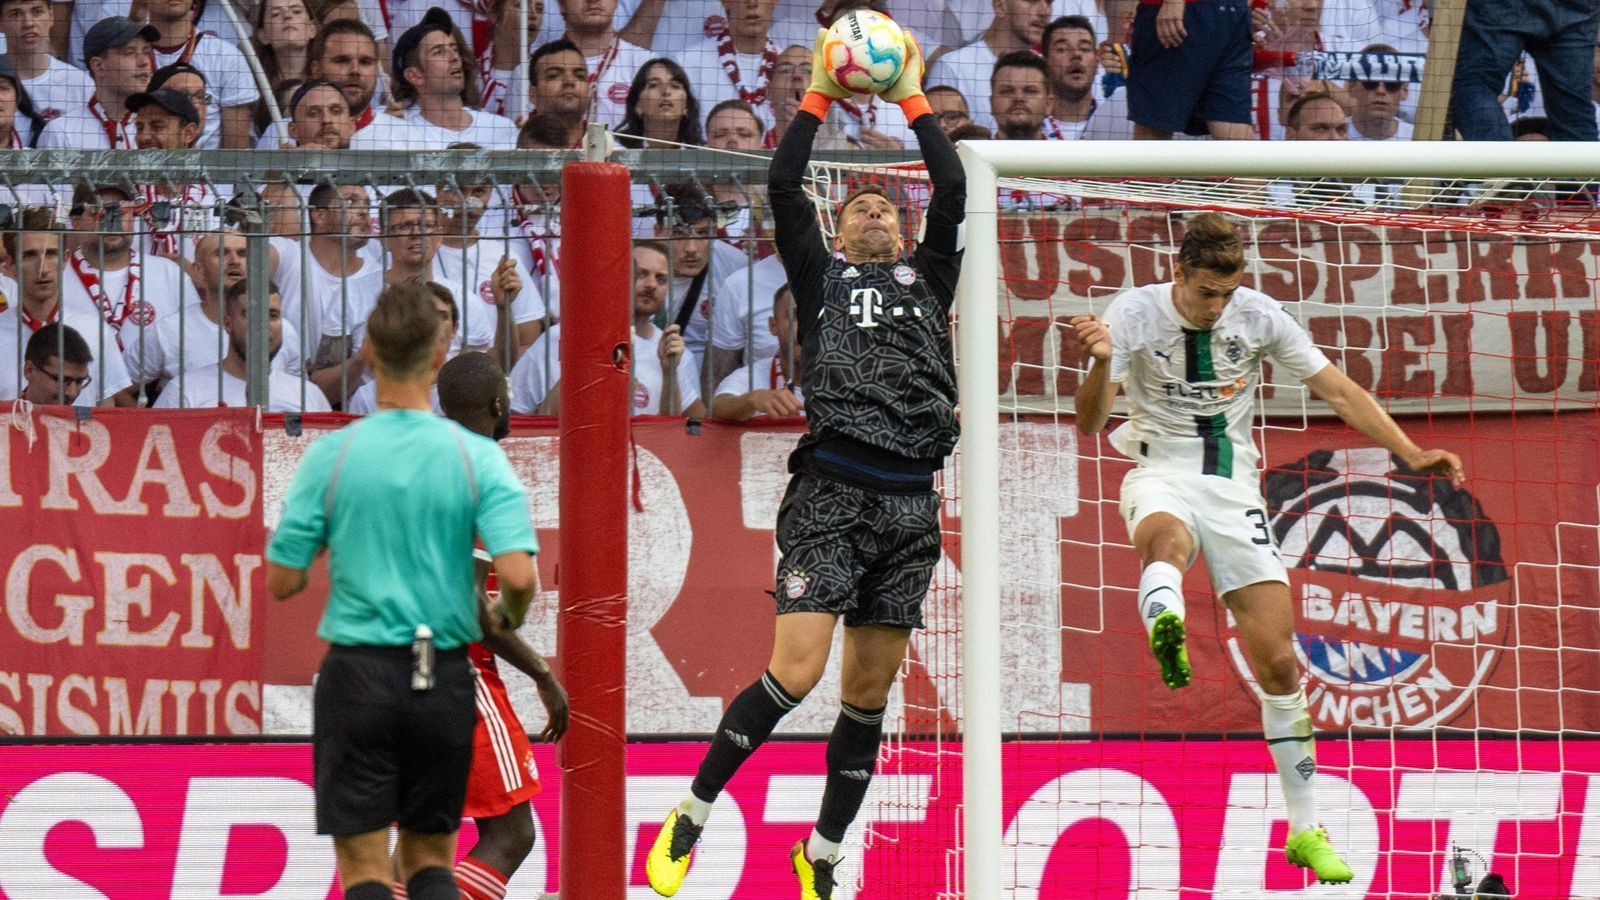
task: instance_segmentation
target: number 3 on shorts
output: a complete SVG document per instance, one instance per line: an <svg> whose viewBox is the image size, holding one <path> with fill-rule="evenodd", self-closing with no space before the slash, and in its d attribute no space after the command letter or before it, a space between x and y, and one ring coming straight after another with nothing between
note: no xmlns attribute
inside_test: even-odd
<svg viewBox="0 0 1600 900"><path fill-rule="evenodd" d="M1259 536L1251 538L1254 545L1272 546L1272 541L1267 526L1266 516L1263 510L1256 508L1246 510L1246 517L1252 520Z"/></svg>

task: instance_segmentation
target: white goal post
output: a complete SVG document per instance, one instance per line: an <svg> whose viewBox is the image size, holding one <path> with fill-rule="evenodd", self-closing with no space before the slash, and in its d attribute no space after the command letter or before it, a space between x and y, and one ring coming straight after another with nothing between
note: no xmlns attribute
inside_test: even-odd
<svg viewBox="0 0 1600 900"><path fill-rule="evenodd" d="M1478 197L1506 197L1495 188L1508 185L1530 197L1528 180L1558 179L1570 186L1600 180L1600 144L1517 142L1257 142L965 141L958 148L966 174L965 258L957 295L957 340L962 433L960 443L963 765L963 893L967 900L1000 900L1004 865L1001 775L1001 556L1000 403L998 329L1000 292L999 201L1002 179L1039 179L1008 183L1031 191L1057 187L1062 195L1079 194L1072 179L1149 179L1152 186L1177 178L1244 179L1252 181L1250 193L1229 194L1226 182L1181 186L1176 190L1143 194L1132 184L1126 198L1174 209L1231 209L1278 213L1261 199L1260 180L1375 179L1408 182L1395 204L1381 213L1388 220L1434 216L1402 204L1410 197L1435 198L1424 182L1481 182ZM1539 231L1552 236L1600 235L1600 225L1592 216L1568 229L1556 225ZM1299 209L1297 213L1315 219L1316 210Z"/></svg>

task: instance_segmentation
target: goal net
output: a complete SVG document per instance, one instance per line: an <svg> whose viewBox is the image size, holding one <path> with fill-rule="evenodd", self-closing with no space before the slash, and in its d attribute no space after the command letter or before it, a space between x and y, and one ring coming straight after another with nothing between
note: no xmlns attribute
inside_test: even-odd
<svg viewBox="0 0 1600 900"><path fill-rule="evenodd" d="M1247 175L1159 177L1173 162L1120 147L1031 156L997 144L966 145L970 202L957 337L965 441L944 476L947 558L928 597L928 630L915 636L878 772L893 776L863 811L861 896L1072 897L1286 896L1421 897L1498 872L1518 896L1587 896L1600 890L1600 743L1600 652L1600 516L1597 512L1600 370L1596 187L1580 173L1593 155L1554 151L1484 159L1482 148L1447 144L1370 153L1352 145L1309 159L1304 147L1249 146L1209 164ZM1120 482L1133 465L1102 437L1077 434L1072 400L1086 365L1069 323L1132 287L1169 281L1187 220L1202 210L1228 214L1247 239L1244 284L1278 300L1329 358L1381 404L1419 444L1460 453L1468 476L1462 488L1414 472L1338 419L1302 385L1265 363L1252 436L1263 455L1264 522L1290 573L1295 650L1316 729L1318 817L1356 874L1349 887L1308 887L1309 875L1283 860L1287 829L1281 787L1262 738L1257 688L1232 616L1214 595L1202 557L1185 577L1194 684L1178 692L1163 687L1135 609L1140 566L1118 511ZM929 190L920 170L825 166L812 181L822 212L860 179L883 180L913 209Z"/></svg>

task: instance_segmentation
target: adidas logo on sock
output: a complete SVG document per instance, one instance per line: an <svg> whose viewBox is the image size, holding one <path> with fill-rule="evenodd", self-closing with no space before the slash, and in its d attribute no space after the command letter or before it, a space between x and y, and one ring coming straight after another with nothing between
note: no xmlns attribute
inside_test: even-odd
<svg viewBox="0 0 1600 900"><path fill-rule="evenodd" d="M1157 602L1150 604L1146 616L1153 619L1158 617L1168 609L1167 605Z"/></svg>
<svg viewBox="0 0 1600 900"><path fill-rule="evenodd" d="M752 750L752 744L747 736L725 728L724 733L727 738L739 748L745 750Z"/></svg>
<svg viewBox="0 0 1600 900"><path fill-rule="evenodd" d="M1316 765L1314 761L1311 757L1306 757L1295 766L1295 770L1306 780L1310 780L1316 771Z"/></svg>
<svg viewBox="0 0 1600 900"><path fill-rule="evenodd" d="M869 781L872 777L872 771L864 769L857 769L855 770L840 770L838 774L844 777L860 781Z"/></svg>

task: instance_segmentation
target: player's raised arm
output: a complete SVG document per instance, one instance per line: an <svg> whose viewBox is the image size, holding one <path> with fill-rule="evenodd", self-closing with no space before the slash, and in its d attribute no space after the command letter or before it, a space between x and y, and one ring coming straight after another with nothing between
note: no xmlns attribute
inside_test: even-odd
<svg viewBox="0 0 1600 900"><path fill-rule="evenodd" d="M934 191L927 208L921 246L936 254L951 255L958 251L958 228L964 220L966 196L964 171L953 145L945 135L923 91L922 84L925 64L918 42L908 31L906 37L906 60L899 78L881 94L885 100L899 104L906 120L916 135Z"/></svg>
<svg viewBox="0 0 1600 900"><path fill-rule="evenodd" d="M1074 316L1070 321L1085 355L1091 359L1089 369L1075 396L1075 421L1080 434L1089 435L1099 432L1108 420L1119 385L1110 378L1113 347L1109 324L1092 314Z"/></svg>
<svg viewBox="0 0 1600 900"><path fill-rule="evenodd" d="M1408 468L1421 473L1447 475L1456 487L1464 481L1463 463L1456 454L1440 449L1425 450L1419 447L1378 403L1370 393L1358 385L1336 366L1330 364L1303 382L1345 422L1399 458Z"/></svg>

